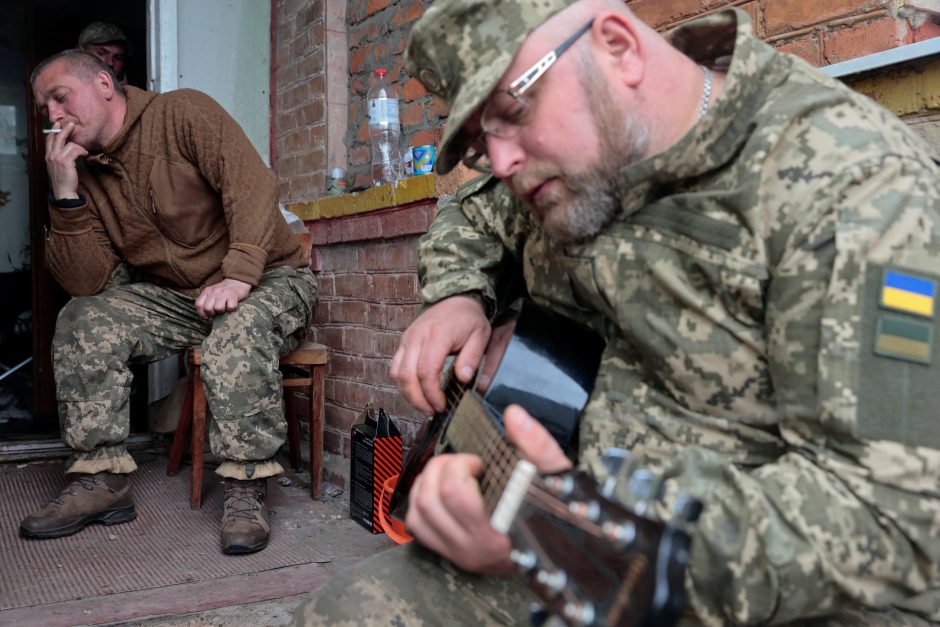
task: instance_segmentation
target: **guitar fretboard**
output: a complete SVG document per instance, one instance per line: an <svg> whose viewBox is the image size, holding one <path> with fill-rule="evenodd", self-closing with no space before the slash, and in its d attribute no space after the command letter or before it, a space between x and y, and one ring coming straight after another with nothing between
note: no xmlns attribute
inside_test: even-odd
<svg viewBox="0 0 940 627"><path fill-rule="evenodd" d="M480 482L481 491L489 514L493 511L508 482L518 458L491 417L477 394L473 392L466 392L462 397L454 410L445 435L447 443L458 452L475 454L483 460L484 472Z"/></svg>

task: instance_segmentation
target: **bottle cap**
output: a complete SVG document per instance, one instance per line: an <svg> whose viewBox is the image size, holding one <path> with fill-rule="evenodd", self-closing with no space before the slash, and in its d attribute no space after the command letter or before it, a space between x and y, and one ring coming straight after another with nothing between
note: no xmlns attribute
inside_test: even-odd
<svg viewBox="0 0 940 627"><path fill-rule="evenodd" d="M383 77L387 74L387 70L383 67L380 67L375 70L375 74L379 77Z"/></svg>

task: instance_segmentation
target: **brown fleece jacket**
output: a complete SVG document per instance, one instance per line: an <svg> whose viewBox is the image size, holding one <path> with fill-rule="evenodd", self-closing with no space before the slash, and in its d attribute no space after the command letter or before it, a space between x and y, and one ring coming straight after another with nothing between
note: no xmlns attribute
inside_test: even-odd
<svg viewBox="0 0 940 627"><path fill-rule="evenodd" d="M306 267L309 263L278 209L275 176L263 163L238 124L210 96L188 89L159 94L126 86L127 112L122 129L103 151L78 162L79 191L88 202L78 207L66 209L50 206L51 228L47 251L50 270L61 285L72 295L91 295L102 291L116 265L123 260L147 273L154 282L195 296L201 288L231 277L256 286L264 270L280 266Z"/></svg>

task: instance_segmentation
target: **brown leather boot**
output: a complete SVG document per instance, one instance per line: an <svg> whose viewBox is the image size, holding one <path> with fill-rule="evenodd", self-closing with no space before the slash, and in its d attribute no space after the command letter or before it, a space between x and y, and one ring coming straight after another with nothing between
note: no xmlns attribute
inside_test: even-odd
<svg viewBox="0 0 940 627"><path fill-rule="evenodd" d="M244 481L226 478L225 485L225 499L223 509L221 532L221 544L223 552L227 554L244 554L259 551L267 545L270 532L270 522L264 501L266 490L266 479Z"/></svg>
<svg viewBox="0 0 940 627"><path fill-rule="evenodd" d="M92 523L99 522L109 526L134 520L137 516L127 475L102 472L92 475L86 474L76 475L68 486L44 507L22 520L20 527L20 535L26 538L46 539L73 535Z"/></svg>

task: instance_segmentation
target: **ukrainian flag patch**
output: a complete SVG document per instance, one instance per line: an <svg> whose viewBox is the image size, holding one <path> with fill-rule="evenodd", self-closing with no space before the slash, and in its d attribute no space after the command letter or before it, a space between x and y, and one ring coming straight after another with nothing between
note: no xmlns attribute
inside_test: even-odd
<svg viewBox="0 0 940 627"><path fill-rule="evenodd" d="M936 282L896 270L885 270L882 283L880 298L880 305L885 308L929 318L933 318L935 308Z"/></svg>
<svg viewBox="0 0 940 627"><path fill-rule="evenodd" d="M931 364L933 326L930 323L884 315L879 317L877 324L874 352L880 355L925 364Z"/></svg>

